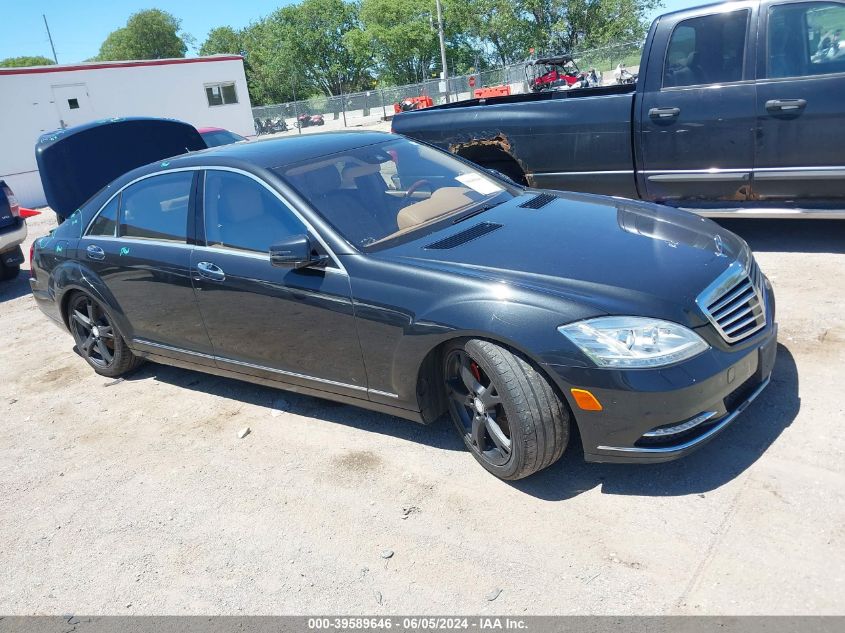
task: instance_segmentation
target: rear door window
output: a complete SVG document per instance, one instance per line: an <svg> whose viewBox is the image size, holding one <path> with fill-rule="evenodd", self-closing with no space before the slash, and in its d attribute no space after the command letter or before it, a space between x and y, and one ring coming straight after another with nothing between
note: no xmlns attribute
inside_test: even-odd
<svg viewBox="0 0 845 633"><path fill-rule="evenodd" d="M679 22L673 30L667 50L663 73L663 87L677 87L728 83L742 80L747 29L750 10L743 10L693 18Z"/></svg>
<svg viewBox="0 0 845 633"><path fill-rule="evenodd" d="M121 195L119 236L128 238L186 243L189 202L194 173L193 171L168 173L147 178L126 188Z"/></svg>
<svg viewBox="0 0 845 633"><path fill-rule="evenodd" d="M772 6L769 10L767 33L767 78L777 78L807 76L845 72L845 4L825 2L807 2Z"/></svg>

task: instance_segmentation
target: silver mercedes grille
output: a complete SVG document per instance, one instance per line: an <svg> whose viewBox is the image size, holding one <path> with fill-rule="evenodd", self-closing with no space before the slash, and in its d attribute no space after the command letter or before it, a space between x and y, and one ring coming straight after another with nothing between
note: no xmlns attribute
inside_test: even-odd
<svg viewBox="0 0 845 633"><path fill-rule="evenodd" d="M729 343L735 343L748 337L766 326L765 293L763 275L752 257L747 271L738 263L732 266L698 297L697 302L722 337Z"/></svg>

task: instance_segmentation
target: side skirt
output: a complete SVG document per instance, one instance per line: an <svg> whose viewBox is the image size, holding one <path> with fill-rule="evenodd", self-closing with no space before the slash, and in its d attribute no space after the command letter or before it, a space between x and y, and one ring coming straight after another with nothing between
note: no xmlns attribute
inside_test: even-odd
<svg viewBox="0 0 845 633"><path fill-rule="evenodd" d="M229 370L214 366L200 364L183 359L178 359L158 354L145 350L135 349L135 353L144 358L153 362L182 368L280 389L309 396L321 398L355 406L399 417L416 422L423 423L420 412L400 408L360 398L334 393L317 388L294 384Z"/></svg>

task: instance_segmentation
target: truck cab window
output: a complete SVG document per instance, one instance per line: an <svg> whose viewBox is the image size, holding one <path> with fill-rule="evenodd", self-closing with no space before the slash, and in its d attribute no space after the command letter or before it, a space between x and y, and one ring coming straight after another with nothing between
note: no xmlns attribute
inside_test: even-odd
<svg viewBox="0 0 845 633"><path fill-rule="evenodd" d="M679 22L673 30L668 47L663 73L663 87L677 87L726 83L740 81L743 76L743 67L747 27L750 11L746 9L732 12L693 18Z"/></svg>
<svg viewBox="0 0 845 633"><path fill-rule="evenodd" d="M780 78L816 75L845 71L845 5L826 2L809 2L807 3L776 5L770 8L768 19L767 40L768 59L767 74L768 78Z"/></svg>

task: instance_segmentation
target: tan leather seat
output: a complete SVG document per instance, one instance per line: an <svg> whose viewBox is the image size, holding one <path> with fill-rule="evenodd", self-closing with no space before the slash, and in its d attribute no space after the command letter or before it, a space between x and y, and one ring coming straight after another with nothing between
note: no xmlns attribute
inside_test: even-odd
<svg viewBox="0 0 845 633"><path fill-rule="evenodd" d="M400 231L428 222L441 215L447 210L459 208L473 203L473 199L469 195L470 189L463 187L443 187L434 191L429 198L405 207L398 213L397 221Z"/></svg>

